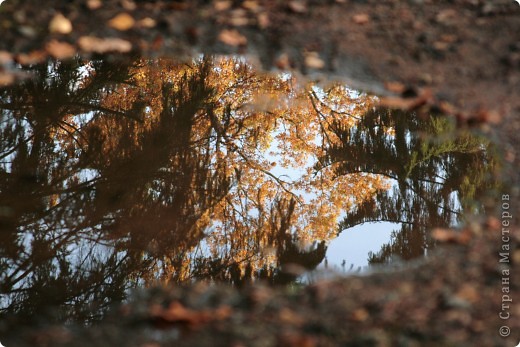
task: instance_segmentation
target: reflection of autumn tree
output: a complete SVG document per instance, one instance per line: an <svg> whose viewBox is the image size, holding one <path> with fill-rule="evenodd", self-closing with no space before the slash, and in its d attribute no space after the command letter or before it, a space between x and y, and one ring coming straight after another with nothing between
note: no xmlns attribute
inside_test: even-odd
<svg viewBox="0 0 520 347"><path fill-rule="evenodd" d="M160 69L150 62L144 62L136 66L134 72L134 86L121 86L102 102L108 110L121 105L130 113L138 102L142 105L135 118L143 120L139 126L133 119L107 118L96 120L89 129L105 144L98 161L99 171L109 184L119 181L120 187L99 185L100 202L117 200L123 210L132 214L116 220L112 226L115 237L130 234L128 241L136 250L146 249L155 268L152 274L162 273L163 278L184 280L201 272L194 268L194 259L208 258L196 253L195 245L205 236L205 250L210 259L218 258L220 263L238 266L243 274L252 267L253 271L274 265L279 258L270 250L279 248L278 236L284 233L300 240L326 240L333 236L340 211L367 198L381 182L380 178L367 176L361 181L354 175L333 180L328 168L316 173L309 168L299 180L289 180L273 174L273 158L266 155L274 137L280 145L279 154L286 165L303 166L324 146L317 140L331 141L330 122L333 117L345 124L353 121L351 116L367 106L369 98L354 98L339 88L334 88L322 99L312 92L310 100L305 93L294 88L290 79L255 74L248 65L237 60L203 61L189 65L176 65L159 60ZM302 192L315 194L311 201L303 201ZM134 176L146 180L133 182ZM352 107L339 106L348 103Z"/></svg>
<svg viewBox="0 0 520 347"><path fill-rule="evenodd" d="M239 285L257 277L281 284L295 278L278 270L281 264L296 264L305 269L315 268L324 258L327 240L335 236L341 211L349 211L342 228L373 220L405 221L402 231L380 256L381 260L397 252L406 258L422 252L426 244L424 225L447 225L459 215L453 194L456 190L463 207L484 188L489 167L494 166L484 145L468 135L459 140L424 141L417 131L439 134L448 124L437 117L427 121L397 113L370 111L373 99L337 85L324 90L315 86L299 87L290 76L271 76L255 73L251 67L237 59L215 60L205 58L188 64L176 64L166 60L138 61L126 65L98 61L59 63L33 68L37 78L10 89L0 90L1 123L0 162L0 267L0 291L8 296L0 304L3 313L17 312L27 317L41 316L44 307L55 306L65 317L90 320L112 301L124 299L127 288L156 281L223 280ZM393 179L398 183L393 191L385 192L386 182Z"/></svg>
<svg viewBox="0 0 520 347"><path fill-rule="evenodd" d="M241 283L250 278L259 277L285 282L277 268L280 263L297 263L306 268L314 268L324 258L326 240L333 236L340 211L366 199L382 184L378 177L350 175L333 180L329 167L315 173L310 167L325 143L338 142L330 128L333 118L345 124L370 104L370 98L353 96L336 86L326 93L315 88L309 94L296 88L291 78L256 74L247 64L236 60L213 61L205 59L188 65L174 64L166 60L136 62L130 65L90 62L56 63L34 69L37 78L14 88L1 91L2 124L0 199L0 256L2 293L10 294L1 306L3 312L17 312L34 316L45 306L59 306L67 317L90 319L95 315L86 309L88 305L103 307L112 301L122 299L127 288L139 283L157 281L184 281L194 278L209 278ZM300 178L290 179L276 172L275 161L298 168L302 173ZM298 246L302 241L315 244L304 249ZM279 145L277 149L270 148L274 140ZM41 288L56 288L52 293ZM267 155L272 149L278 154Z"/></svg>
<svg viewBox="0 0 520 347"><path fill-rule="evenodd" d="M393 256L409 259L423 255L434 243L427 235L427 228L451 226L460 219L462 210L467 212L480 207L473 205L476 198L492 188L492 176L496 163L493 157L489 142L467 133L457 137L449 136L455 130L449 119L437 116L423 119L413 114L381 109L375 109L366 113L360 123L352 128L337 124L334 128L342 143L328 147L324 163L337 165L336 174L341 175L348 175L352 173L365 173L383 176L395 182L393 189L386 191L379 191L370 199L356 206L339 225L342 230L367 222L384 221L398 223L402 223L401 229L394 232L391 243L384 246L379 253L369 256L372 263L389 262Z"/></svg>

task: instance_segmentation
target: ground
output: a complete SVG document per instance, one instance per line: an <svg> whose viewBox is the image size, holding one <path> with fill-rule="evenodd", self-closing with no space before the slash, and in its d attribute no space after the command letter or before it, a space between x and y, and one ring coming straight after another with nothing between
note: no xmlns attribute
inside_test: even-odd
<svg viewBox="0 0 520 347"><path fill-rule="evenodd" d="M399 1L352 0L266 1L51 1L45 2L8 0L0 6L0 26L2 34L0 45L0 84L10 83L18 77L13 71L12 62L27 63L41 61L48 56L66 57L78 51L88 57L99 53L156 56L168 54L184 58L200 53L246 54L264 70L289 69L313 79L339 79L383 95L383 102L394 107L439 109L458 120L460 126L471 126L502 143L505 166L503 176L514 218L508 227L502 225L500 200L496 202L496 212L473 223L462 236L446 233L437 236L448 245L427 260L397 271L387 271L369 276L321 281L310 286L273 289L258 285L241 289L200 285L188 288L165 288L143 292L130 304L115 310L98 328L54 327L24 333L2 343L6 345L45 345L229 346L515 346L520 340L520 292L517 268L520 264L519 201L520 174L518 132L520 128L520 6L513 1L466 0L438 1L419 0ZM499 314L510 296L514 300L506 312L512 316L506 320L500 319ZM499 251L507 243L510 263L500 263ZM512 330L509 338L500 337L499 328L506 325ZM153 328L163 330L160 340ZM504 228L510 231L502 238Z"/></svg>

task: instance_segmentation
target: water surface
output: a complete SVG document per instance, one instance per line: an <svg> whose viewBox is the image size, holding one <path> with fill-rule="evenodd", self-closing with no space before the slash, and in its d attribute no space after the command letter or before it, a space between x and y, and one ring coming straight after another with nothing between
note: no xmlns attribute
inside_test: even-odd
<svg viewBox="0 0 520 347"><path fill-rule="evenodd" d="M29 317L89 320L98 318L111 304L125 299L131 288L158 284L209 281L240 285L256 279L280 285L296 280L297 274L326 265L341 270L368 264L383 264L423 257L436 246L429 233L432 228L455 226L484 211L483 197L498 186L493 177L498 165L491 142L467 132L456 132L453 122L440 115L377 108L377 98L337 84L324 86L298 81L290 74L260 74L241 59L202 59L185 64L165 59L116 62L105 60L58 62L27 68L34 78L0 90L0 256L0 313ZM358 232L365 229L359 240L377 246L361 260L350 258L348 233ZM383 238L369 232L376 229Z"/></svg>

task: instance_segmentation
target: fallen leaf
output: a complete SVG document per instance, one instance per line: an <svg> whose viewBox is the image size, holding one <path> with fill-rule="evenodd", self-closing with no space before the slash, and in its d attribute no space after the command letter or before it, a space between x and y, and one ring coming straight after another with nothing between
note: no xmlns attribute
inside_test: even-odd
<svg viewBox="0 0 520 347"><path fill-rule="evenodd" d="M392 109L400 109L407 110L411 109L415 101L413 99L397 97L382 97L380 100L379 104L384 107Z"/></svg>
<svg viewBox="0 0 520 347"><path fill-rule="evenodd" d="M241 6L244 8L253 12L257 12L260 8L259 2L251 0L247 0L243 2Z"/></svg>
<svg viewBox="0 0 520 347"><path fill-rule="evenodd" d="M232 4L232 1L217 1L214 3L214 7L216 11L223 11L228 9L231 8Z"/></svg>
<svg viewBox="0 0 520 347"><path fill-rule="evenodd" d="M401 94L406 90L406 86L403 84L399 82L388 82L386 83L385 84L385 88L392 93Z"/></svg>
<svg viewBox="0 0 520 347"><path fill-rule="evenodd" d="M382 97L379 103L381 106L393 109L401 109L405 110L410 111L414 110L424 105L433 104L433 97L432 93L430 89L425 88L419 91L417 97L410 98L396 97Z"/></svg>
<svg viewBox="0 0 520 347"><path fill-rule="evenodd" d="M109 21L108 25L113 28L120 31L126 31L130 29L135 25L135 21L133 17L127 13L120 13Z"/></svg>
<svg viewBox="0 0 520 347"><path fill-rule="evenodd" d="M368 23L370 19L368 15L369 14L356 14L358 15L354 15L353 18L354 23L361 25Z"/></svg>
<svg viewBox="0 0 520 347"><path fill-rule="evenodd" d="M81 49L86 52L93 52L103 54L101 53L113 52L126 53L132 50L132 44L128 41L122 39L116 38L100 38L89 36L84 36L79 38L78 44Z"/></svg>
<svg viewBox="0 0 520 347"><path fill-rule="evenodd" d="M455 295L458 298L466 301L470 303L473 303L477 302L480 298L480 296L477 290L472 286L468 284L464 284L457 292Z"/></svg>
<svg viewBox="0 0 520 347"><path fill-rule="evenodd" d="M440 242L450 243L463 244L467 244L471 239L472 235L470 229L465 229L459 232L449 229L437 228L432 231L432 238Z"/></svg>
<svg viewBox="0 0 520 347"><path fill-rule="evenodd" d="M49 30L51 33L62 34L68 34L73 31L72 30L72 24L70 20L65 17L60 13L57 13L52 19L49 24Z"/></svg>
<svg viewBox="0 0 520 347"><path fill-rule="evenodd" d="M320 58L318 53L316 52L308 52L305 56L305 63L306 67L314 69L323 69L325 66L325 62Z"/></svg>
<svg viewBox="0 0 520 347"><path fill-rule="evenodd" d="M241 34L236 30L230 30L226 29L221 31L218 37L219 40L224 43L231 46L238 46L245 45L247 42L247 38Z"/></svg>
<svg viewBox="0 0 520 347"><path fill-rule="evenodd" d="M175 301L170 304L167 308L157 305L152 306L149 311L150 317L161 324L186 324L192 326L200 325L209 321L226 319L231 315L232 311L229 306L222 306L213 310L205 310L199 311L187 308L179 302Z"/></svg>
<svg viewBox="0 0 520 347"><path fill-rule="evenodd" d="M47 53L43 51L37 50L39 51L34 51L27 54L23 53L16 56L16 61L22 65L29 65L41 63L47 59Z"/></svg>
<svg viewBox="0 0 520 347"><path fill-rule="evenodd" d="M259 15L258 13L257 20L258 26L262 29L264 29L268 27L270 23L269 17L267 13L260 13Z"/></svg>
<svg viewBox="0 0 520 347"><path fill-rule="evenodd" d="M361 322L366 321L369 317L369 313L364 308L360 308L358 309L357 309L353 312L351 317L354 321L358 321Z"/></svg>
<svg viewBox="0 0 520 347"><path fill-rule="evenodd" d="M290 1L288 5L290 10L295 13L303 13L307 12L307 7L305 3L301 1Z"/></svg>
<svg viewBox="0 0 520 347"><path fill-rule="evenodd" d="M122 7L126 10L128 11L132 11L136 9L137 7L136 3L134 1L128 0L122 0L121 3Z"/></svg>
<svg viewBox="0 0 520 347"><path fill-rule="evenodd" d="M3 87L13 84L15 80L15 76L13 74L0 72L0 86Z"/></svg>
<svg viewBox="0 0 520 347"><path fill-rule="evenodd" d="M51 40L53 41L48 42L45 47L46 51L54 58L57 59L66 59L72 57L76 53L76 49L71 45L68 43L64 42L60 42L56 40Z"/></svg>
<svg viewBox="0 0 520 347"><path fill-rule="evenodd" d="M244 26L248 24L249 24L250 20L247 16L247 12L243 9L237 9L233 11L232 11L228 20L228 23L233 26Z"/></svg>
<svg viewBox="0 0 520 347"><path fill-rule="evenodd" d="M457 15L457 12L453 9L448 9L441 11L437 14L435 18L437 22L445 24L449 24L450 21L456 19Z"/></svg>
<svg viewBox="0 0 520 347"><path fill-rule="evenodd" d="M147 17L138 21L138 26L144 28L152 28L156 26L156 21L153 19L149 17Z"/></svg>
<svg viewBox="0 0 520 347"><path fill-rule="evenodd" d="M4 65L7 64L11 63L13 61L13 57L12 54L7 51L0 51L0 64Z"/></svg>
<svg viewBox="0 0 520 347"><path fill-rule="evenodd" d="M87 3L87 7L91 10L96 10L102 7L102 1L100 0L88 0Z"/></svg>
<svg viewBox="0 0 520 347"><path fill-rule="evenodd" d="M502 121L502 117L501 116L498 112L492 110L488 110L483 109L479 110L476 116L478 122L483 123L498 124Z"/></svg>

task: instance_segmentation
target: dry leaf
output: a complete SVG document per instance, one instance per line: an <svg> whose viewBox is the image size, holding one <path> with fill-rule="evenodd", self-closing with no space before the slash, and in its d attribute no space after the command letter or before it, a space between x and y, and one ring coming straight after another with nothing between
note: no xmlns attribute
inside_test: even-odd
<svg viewBox="0 0 520 347"><path fill-rule="evenodd" d="M247 38L241 34L236 30L230 30L226 29L222 31L221 31L218 37L219 40L224 43L231 46L238 46L245 45L247 42Z"/></svg>
<svg viewBox="0 0 520 347"><path fill-rule="evenodd" d="M356 14L358 15L354 15L353 18L354 23L362 25L368 23L370 19L368 15L369 14Z"/></svg>
<svg viewBox="0 0 520 347"><path fill-rule="evenodd" d="M60 42L56 40L53 40L46 44L45 48L46 50L53 58L58 59L64 59L72 57L76 53L76 49L71 45L68 43L64 42Z"/></svg>
<svg viewBox="0 0 520 347"><path fill-rule="evenodd" d="M7 86L13 84L15 80L15 76L14 75L10 73L6 73L0 72L0 86L2 87Z"/></svg>
<svg viewBox="0 0 520 347"><path fill-rule="evenodd" d="M156 305L152 306L149 311L151 318L158 321L158 323L181 324L187 324L191 326L195 326L214 320L220 320L227 319L232 313L231 308L227 306L222 306L213 310L206 310L198 311L187 308L180 303L176 301L170 304L168 308L163 308L162 306Z"/></svg>
<svg viewBox="0 0 520 347"><path fill-rule="evenodd" d="M352 317L351 315L352 320L361 322L365 321L369 318L369 314L368 311L363 308L359 308L352 312Z"/></svg>
<svg viewBox="0 0 520 347"><path fill-rule="evenodd" d="M452 243L461 244L467 244L471 239L471 232L468 228L460 232L455 231L450 229L437 228L432 231L432 238L440 242Z"/></svg>
<svg viewBox="0 0 520 347"><path fill-rule="evenodd" d="M13 57L12 54L6 51L0 51L0 64L2 64L2 65L11 63L13 61Z"/></svg>
<svg viewBox="0 0 520 347"><path fill-rule="evenodd" d="M232 4L232 1L217 1L214 3L214 7L216 11L223 11L228 9L231 8Z"/></svg>
<svg viewBox="0 0 520 347"><path fill-rule="evenodd" d="M288 5L290 10L293 12L298 13L303 13L307 12L307 8L306 4L301 1L290 1Z"/></svg>
<svg viewBox="0 0 520 347"><path fill-rule="evenodd" d="M88 0L87 2L87 6L90 10L94 10L99 9L102 5L102 1L100 0Z"/></svg>
<svg viewBox="0 0 520 347"><path fill-rule="evenodd" d="M126 53L132 50L132 44L128 41L122 39L116 38L100 38L89 36L83 36L78 40L78 44L80 48L84 51L89 52L102 53L113 52Z"/></svg>
<svg viewBox="0 0 520 347"><path fill-rule="evenodd" d="M390 97L385 97L381 98L379 103L381 106L393 109L401 109L410 111L418 108L424 105L431 104L433 103L433 98L431 90L425 88L420 91L418 96L414 98Z"/></svg>
<svg viewBox="0 0 520 347"><path fill-rule="evenodd" d="M238 9L231 12L230 17L228 20L228 23L233 26L244 26L248 24L249 24L250 20L247 16L247 12L243 9Z"/></svg>
<svg viewBox="0 0 520 347"><path fill-rule="evenodd" d="M440 23L448 24L449 22L457 17L457 12L453 9L445 9L447 10L440 11L436 16L436 20Z"/></svg>
<svg viewBox="0 0 520 347"><path fill-rule="evenodd" d="M468 302L473 303L477 302L480 298L479 292L472 286L468 284L464 284L458 291L455 295L458 298L464 300Z"/></svg>
<svg viewBox="0 0 520 347"><path fill-rule="evenodd" d="M247 0L243 2L241 6L244 8L249 10L253 12L257 12L260 8L259 2L251 0Z"/></svg>
<svg viewBox="0 0 520 347"><path fill-rule="evenodd" d="M134 18L127 13L121 13L116 16L109 21L108 25L113 28L120 31L125 31L130 29L135 25L135 21Z"/></svg>
<svg viewBox="0 0 520 347"><path fill-rule="evenodd" d="M316 52L308 52L305 56L305 66L309 68L316 69L323 69L325 66L325 62L320 58L318 53Z"/></svg>
<svg viewBox="0 0 520 347"><path fill-rule="evenodd" d="M156 21L153 19L149 17L147 17L138 21L138 26L144 28L152 28L156 26Z"/></svg>
<svg viewBox="0 0 520 347"><path fill-rule="evenodd" d="M137 7L136 3L134 1L130 0L122 0L121 3L123 8L128 11L134 11Z"/></svg>
<svg viewBox="0 0 520 347"><path fill-rule="evenodd" d="M49 24L49 30L51 33L62 34L68 34L73 31L72 30L72 25L71 21L62 15L63 14L57 13L52 19Z"/></svg>
<svg viewBox="0 0 520 347"><path fill-rule="evenodd" d="M382 97L379 104L384 107L390 108L393 109L400 109L407 110L411 109L412 104L413 106L414 99L409 99L398 97Z"/></svg>
<svg viewBox="0 0 520 347"><path fill-rule="evenodd" d="M401 94L406 90L406 86L403 84L399 82L389 82L385 83L385 88L389 91L397 94Z"/></svg>
<svg viewBox="0 0 520 347"><path fill-rule="evenodd" d="M269 17L267 13L259 13L257 17L258 26L262 29L264 29L268 27L270 23Z"/></svg>
<svg viewBox="0 0 520 347"><path fill-rule="evenodd" d="M20 54L16 56L16 61L22 65L28 65L41 63L47 59L47 53L43 51L34 51L27 54Z"/></svg>

